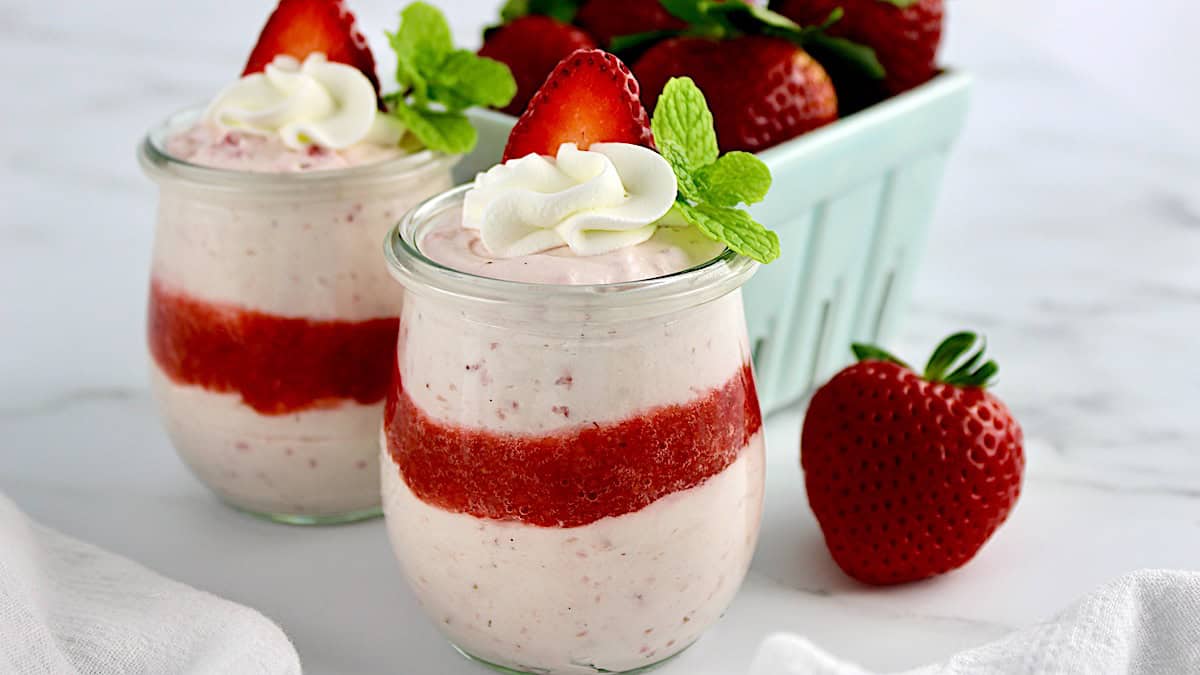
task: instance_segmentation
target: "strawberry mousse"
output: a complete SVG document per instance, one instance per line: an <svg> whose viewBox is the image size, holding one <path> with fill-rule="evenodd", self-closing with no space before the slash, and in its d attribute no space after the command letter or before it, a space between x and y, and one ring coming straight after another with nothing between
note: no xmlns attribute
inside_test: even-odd
<svg viewBox="0 0 1200 675"><path fill-rule="evenodd" d="M289 523L342 522L379 514L378 431L394 356L401 294L378 259L378 246L389 228L414 204L451 186L450 167L474 137L469 127L435 137L414 128L430 111L395 94L382 106L372 55L341 2L325 0L283 0L267 22L242 77L217 95L204 110L178 114L148 136L141 150L142 164L161 187L148 310L148 334L153 390L173 444L194 473L220 497L237 508ZM427 47L410 45L413 34L445 20L430 6L417 4L406 9L394 46L408 54ZM492 74L492 66L472 55L462 78L469 79L473 63ZM465 120L460 113L437 112L441 117ZM412 77L429 74L414 68Z"/></svg>
<svg viewBox="0 0 1200 675"><path fill-rule="evenodd" d="M393 275L407 291L380 443L384 510L395 553L423 608L464 655L508 671L557 674L635 671L681 652L720 617L741 584L755 548L763 494L763 435L739 290L758 265L692 223L678 185L689 169L651 149L698 138L716 142L702 95L681 83L693 113L665 122L654 140L637 95L637 83L615 56L583 49L560 63L514 129L505 162L408 213L385 248Z"/></svg>
<svg viewBox="0 0 1200 675"><path fill-rule="evenodd" d="M408 167L375 171L378 184L358 183L336 172L292 186L273 176L267 181L243 180L239 189L220 192L183 176L169 161L151 171L163 185L151 276L148 329L154 391L174 445L194 472L226 501L247 510L294 521L353 518L378 508L378 476L375 459L377 428L387 384L397 330L401 294L377 262L377 246L392 223L428 191L450 186L447 159L429 157L411 159ZM247 193L267 183L260 193Z"/></svg>

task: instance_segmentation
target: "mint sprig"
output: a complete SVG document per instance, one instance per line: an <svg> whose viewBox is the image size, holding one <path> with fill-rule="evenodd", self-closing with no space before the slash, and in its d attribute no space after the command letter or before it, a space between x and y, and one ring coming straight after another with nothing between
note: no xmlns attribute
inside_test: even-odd
<svg viewBox="0 0 1200 675"><path fill-rule="evenodd" d="M477 55L469 50L455 49L449 25L441 11L425 2L414 2L401 11L401 22L397 32L386 34L397 57L396 81L401 89L384 97L387 111L395 117L427 148L451 154L470 152L477 142L477 133L462 111L473 106L503 107L508 104L516 93L516 83L508 67L503 63Z"/></svg>
<svg viewBox="0 0 1200 675"><path fill-rule="evenodd" d="M769 263L780 256L778 236L753 219L739 204L752 204L761 201L769 190L772 181L769 169L754 155L743 152L719 153L713 119L703 94L690 78L682 77L668 81L658 101L651 123L656 145L675 173L679 189L674 210L686 221L712 240L723 243L732 250L762 263Z"/></svg>

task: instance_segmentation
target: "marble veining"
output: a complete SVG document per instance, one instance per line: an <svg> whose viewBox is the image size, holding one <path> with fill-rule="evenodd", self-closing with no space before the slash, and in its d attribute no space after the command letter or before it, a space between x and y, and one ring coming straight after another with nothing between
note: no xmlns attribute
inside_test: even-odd
<svg viewBox="0 0 1200 675"><path fill-rule="evenodd" d="M1093 587L1137 567L1200 567L1200 361L1193 353L1200 327L1200 150L1036 47L999 31L981 7L953 1L945 60L978 77L968 127L952 159L906 329L893 350L916 361L949 331L969 327L985 332L1001 370L997 392L1015 411L1028 437L1028 481L1012 518L971 564L944 577L901 588L869 589L850 581L832 564L807 506L796 452L802 406L768 420L768 487L762 536L750 579L720 625L662 674L727 675L743 670L764 634L777 630L798 631L838 655L879 669L899 669L934 660L1048 617ZM258 608L291 634L310 673L472 673L422 617L398 573L379 523L312 532L252 521L217 504L174 457L147 397L143 322L156 189L135 166L134 147L148 128L167 113L205 99L237 73L270 2L188 4L124 0L99 5L73 0L52 12L31 0L0 3L0 56L9 97L0 133L0 489L42 522L129 556L167 575ZM352 0L386 74L394 64L383 45L382 28L393 29L399 2ZM498 0L443 1L460 36L492 21Z"/></svg>
<svg viewBox="0 0 1200 675"><path fill-rule="evenodd" d="M148 398L146 391L140 388L112 387L69 389L52 398L12 407L0 407L0 419L11 418L25 418L39 416L56 416L68 413L76 406L94 403L111 403L120 404L140 399Z"/></svg>

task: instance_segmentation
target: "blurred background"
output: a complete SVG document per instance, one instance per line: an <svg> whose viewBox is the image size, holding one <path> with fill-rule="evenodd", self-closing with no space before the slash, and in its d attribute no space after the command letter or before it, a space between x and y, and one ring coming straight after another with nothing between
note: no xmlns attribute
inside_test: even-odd
<svg viewBox="0 0 1200 675"><path fill-rule="evenodd" d="M1198 80L1191 66L1200 55L1200 44L1195 37L1200 27L1200 7L1192 0L1149 0L1124 11L1112 4L1081 0L953 0L949 1L951 34L957 22L978 19L1013 39L1012 49L1018 52L1031 49L1058 62L1068 70L1112 93L1117 99L1193 144L1200 142L1200 131L1195 122L1200 106L1200 88L1193 85ZM954 41L946 56L950 58L971 53L971 45ZM1036 107L1030 107L1030 114L1036 114ZM1104 108L1095 112L1103 116Z"/></svg>

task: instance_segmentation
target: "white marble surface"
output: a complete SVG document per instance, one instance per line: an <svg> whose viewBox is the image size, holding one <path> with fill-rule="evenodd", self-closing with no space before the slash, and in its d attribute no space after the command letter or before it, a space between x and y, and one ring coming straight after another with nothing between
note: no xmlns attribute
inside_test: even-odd
<svg viewBox="0 0 1200 675"><path fill-rule="evenodd" d="M1152 123L1073 65L1059 66L1031 42L997 32L983 7L956 3L945 60L979 75L970 125L954 157L907 332L896 349L922 355L940 335L962 326L985 330L1003 369L998 393L1015 409L1029 436L1027 488L1012 519L970 565L941 579L889 590L867 589L844 578L830 561L807 506L796 458L800 411L777 416L768 423L770 471L764 531L751 576L724 620L663 675L742 673L758 641L771 630L799 631L836 654L882 670L931 661L1046 617L1106 579L1140 567L1200 568L1200 367L1193 350L1200 327L1200 153L1161 123ZM0 64L5 90L0 147L0 487L32 515L55 527L141 561L161 573L253 606L277 620L294 639L310 673L458 674L482 672L459 659L421 616L390 555L380 522L317 531L275 526L238 515L217 504L177 461L155 419L146 390L143 317L155 193L133 162L133 145L148 126L171 110L203 99L237 71L269 3L61 2L53 10L32 0L0 1ZM357 0L362 21L376 38L398 5L390 0ZM484 19L471 11L494 2L444 2L461 31L472 32Z"/></svg>

